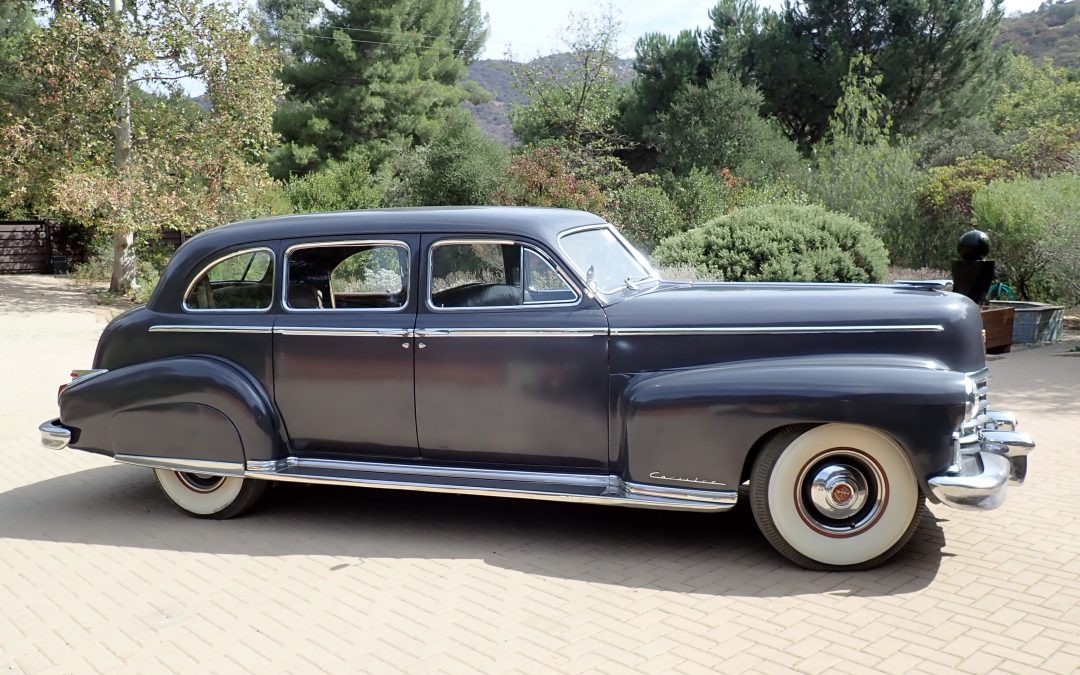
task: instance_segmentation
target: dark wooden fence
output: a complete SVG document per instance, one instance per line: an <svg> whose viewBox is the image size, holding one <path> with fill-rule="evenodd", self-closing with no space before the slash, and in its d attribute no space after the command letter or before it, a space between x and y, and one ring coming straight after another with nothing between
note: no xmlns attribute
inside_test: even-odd
<svg viewBox="0 0 1080 675"><path fill-rule="evenodd" d="M52 244L49 225L41 221L0 221L0 274L31 273L42 273L51 271Z"/></svg>

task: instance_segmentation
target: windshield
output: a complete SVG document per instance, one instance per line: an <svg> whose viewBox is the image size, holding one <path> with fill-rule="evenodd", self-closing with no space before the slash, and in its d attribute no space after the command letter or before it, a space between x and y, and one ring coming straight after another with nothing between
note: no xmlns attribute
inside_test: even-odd
<svg viewBox="0 0 1080 675"><path fill-rule="evenodd" d="M592 290L605 294L612 294L626 289L635 290L638 283L656 279L655 273L638 259L609 227L604 226L570 233L560 237L560 246Z"/></svg>

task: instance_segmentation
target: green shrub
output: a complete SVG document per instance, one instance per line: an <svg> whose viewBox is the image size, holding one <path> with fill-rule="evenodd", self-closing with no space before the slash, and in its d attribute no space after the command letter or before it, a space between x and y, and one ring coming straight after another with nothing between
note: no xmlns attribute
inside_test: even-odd
<svg viewBox="0 0 1080 675"><path fill-rule="evenodd" d="M1019 291L1021 297L1075 303L1080 302L1080 176L1063 174L1043 179L1022 179L992 183L977 193L971 201L975 224L991 236L991 257L997 260L999 276Z"/></svg>
<svg viewBox="0 0 1080 675"><path fill-rule="evenodd" d="M731 281L811 281L874 282L882 280L887 272L888 258L884 245L868 226L847 216L830 212L818 206L796 205L781 205L745 208L664 240L654 253L655 260L664 267L690 266L702 278L720 278Z"/></svg>
<svg viewBox="0 0 1080 675"><path fill-rule="evenodd" d="M617 191L607 206L604 215L614 224L641 250L650 251L656 247L662 239L677 233L683 228L683 220L680 212L660 187L636 184L624 187Z"/></svg>
<svg viewBox="0 0 1080 675"><path fill-rule="evenodd" d="M299 213L375 208L381 205L389 180L388 172L375 168L375 163L366 152L354 151L342 161L330 160L321 170L293 180L286 185L285 193L294 210Z"/></svg>
<svg viewBox="0 0 1080 675"><path fill-rule="evenodd" d="M843 140L818 149L815 169L802 175L798 186L809 195L810 199L832 211L846 214L869 225L884 240L894 262L910 262L919 241L911 235L919 218L918 195L926 175L917 165L915 152L907 145L892 146L883 141L869 145L860 145L847 140Z"/></svg>
<svg viewBox="0 0 1080 675"><path fill-rule="evenodd" d="M505 177L509 159L508 152L497 142L486 135L467 111L453 108L446 116L431 142L421 153L421 162L411 165L413 170L402 175L401 179L407 187L409 205L420 206L465 205L490 205L494 193Z"/></svg>
<svg viewBox="0 0 1080 675"><path fill-rule="evenodd" d="M972 199L975 193L994 180L1007 180L1015 175L1004 160L978 156L959 160L956 164L932 168L919 194L919 200L922 217L914 222L908 230L909 242L901 261L916 266L948 267L956 254L956 247L959 236L972 227Z"/></svg>

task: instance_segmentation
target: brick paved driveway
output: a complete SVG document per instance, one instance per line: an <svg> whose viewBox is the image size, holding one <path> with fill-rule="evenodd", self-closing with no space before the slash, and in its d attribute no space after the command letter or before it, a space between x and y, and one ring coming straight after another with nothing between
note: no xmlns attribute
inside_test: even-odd
<svg viewBox="0 0 1080 675"><path fill-rule="evenodd" d="M46 277L0 277L0 615L0 672L80 672L479 671L830 672L1080 671L1080 359L1055 356L1061 347L1023 351L992 363L994 402L1015 410L1039 443L1027 482L998 512L970 514L937 507L910 547L882 569L859 574L821 574L794 569L766 547L744 507L724 515L700 515L336 488L281 486L253 516L228 522L194 521L170 509L148 472L75 451L49 452L38 446L36 424L54 413L54 392L70 367L88 366L106 311L92 308L85 292Z"/></svg>

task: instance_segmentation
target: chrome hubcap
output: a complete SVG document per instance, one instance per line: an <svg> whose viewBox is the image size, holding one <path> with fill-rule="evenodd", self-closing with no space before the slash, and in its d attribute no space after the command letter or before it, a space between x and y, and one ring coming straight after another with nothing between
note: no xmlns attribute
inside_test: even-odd
<svg viewBox="0 0 1080 675"><path fill-rule="evenodd" d="M859 512L865 504L868 496L867 480L857 468L840 464L829 464L819 470L813 478L810 487L811 501L820 513L832 519L840 519L849 517Z"/></svg>
<svg viewBox="0 0 1080 675"><path fill-rule="evenodd" d="M860 451L849 448L839 448L820 455L804 467L800 475L796 491L797 507L805 523L813 529L832 537L848 537L869 529L878 521L888 502L888 483L878 463Z"/></svg>
<svg viewBox="0 0 1080 675"><path fill-rule="evenodd" d="M225 477L199 473L176 472L177 477L182 484L191 491L201 493L209 493L218 489L225 482Z"/></svg>

